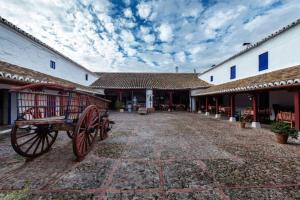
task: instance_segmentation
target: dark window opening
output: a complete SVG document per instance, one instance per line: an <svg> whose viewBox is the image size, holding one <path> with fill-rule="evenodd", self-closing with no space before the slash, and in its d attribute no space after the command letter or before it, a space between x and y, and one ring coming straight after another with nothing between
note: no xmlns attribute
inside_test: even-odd
<svg viewBox="0 0 300 200"><path fill-rule="evenodd" d="M85 77L86 81L88 81L88 74L86 74Z"/></svg>
<svg viewBox="0 0 300 200"><path fill-rule="evenodd" d="M54 69L56 68L56 64L55 61L50 60L50 66L53 70Z"/></svg>
<svg viewBox="0 0 300 200"><path fill-rule="evenodd" d="M213 76L210 76L210 81L213 82Z"/></svg>
<svg viewBox="0 0 300 200"><path fill-rule="evenodd" d="M266 52L264 53L259 55L259 71L262 71L268 69L268 52Z"/></svg>
<svg viewBox="0 0 300 200"><path fill-rule="evenodd" d="M232 66L230 69L230 79L235 79L236 77L236 66Z"/></svg>

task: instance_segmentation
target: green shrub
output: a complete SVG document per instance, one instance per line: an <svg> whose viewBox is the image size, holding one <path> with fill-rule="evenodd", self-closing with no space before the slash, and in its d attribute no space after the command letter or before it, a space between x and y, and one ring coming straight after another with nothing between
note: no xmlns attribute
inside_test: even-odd
<svg viewBox="0 0 300 200"><path fill-rule="evenodd" d="M117 100L115 103L115 107L118 111L119 110L123 108L123 105L121 101Z"/></svg>
<svg viewBox="0 0 300 200"><path fill-rule="evenodd" d="M282 122L274 122L272 125L271 130L272 132L280 134L287 135L290 137L295 138L295 139L298 138L298 131L293 128L291 128L290 124Z"/></svg>

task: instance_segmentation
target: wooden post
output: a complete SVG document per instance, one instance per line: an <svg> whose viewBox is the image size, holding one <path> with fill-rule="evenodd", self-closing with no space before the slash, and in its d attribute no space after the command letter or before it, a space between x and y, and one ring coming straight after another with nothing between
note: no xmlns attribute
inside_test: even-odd
<svg viewBox="0 0 300 200"><path fill-rule="evenodd" d="M253 115L253 120L251 126L251 127L256 128L261 128L260 122L258 120L258 103L257 94L253 94L252 99Z"/></svg>
<svg viewBox="0 0 300 200"><path fill-rule="evenodd" d="M257 111L258 111L257 99L257 95L255 93L252 98L252 102L253 112L253 121L256 122L258 121Z"/></svg>
<svg viewBox="0 0 300 200"><path fill-rule="evenodd" d="M233 94L231 95L230 96L230 109L231 107L230 112L230 117L235 117L235 95Z"/></svg>
<svg viewBox="0 0 300 200"><path fill-rule="evenodd" d="M122 91L119 91L119 101L122 102Z"/></svg>
<svg viewBox="0 0 300 200"><path fill-rule="evenodd" d="M198 100L198 110L201 114L201 97L199 95Z"/></svg>
<svg viewBox="0 0 300 200"><path fill-rule="evenodd" d="M173 93L171 90L169 93L169 104L170 110L173 106Z"/></svg>
<svg viewBox="0 0 300 200"><path fill-rule="evenodd" d="M300 130L300 92L298 91L294 93L294 105L295 121L295 129Z"/></svg>
<svg viewBox="0 0 300 200"><path fill-rule="evenodd" d="M208 96L204 97L206 98L205 101L206 99L205 104L205 110L206 114L209 114L208 107Z"/></svg>
<svg viewBox="0 0 300 200"><path fill-rule="evenodd" d="M217 96L214 98L216 99L216 103L215 106L216 106L215 110L216 114L219 114L219 97Z"/></svg>

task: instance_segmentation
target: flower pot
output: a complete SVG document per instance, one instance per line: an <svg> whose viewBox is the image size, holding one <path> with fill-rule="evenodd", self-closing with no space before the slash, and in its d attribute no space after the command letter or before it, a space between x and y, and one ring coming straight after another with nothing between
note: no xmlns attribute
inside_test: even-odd
<svg viewBox="0 0 300 200"><path fill-rule="evenodd" d="M246 127L246 123L245 122L241 122L239 123L238 123L240 128L244 129Z"/></svg>
<svg viewBox="0 0 300 200"><path fill-rule="evenodd" d="M276 133L275 136L276 134L276 139L277 143L282 144L287 144L288 136L289 135L284 134L280 134Z"/></svg>

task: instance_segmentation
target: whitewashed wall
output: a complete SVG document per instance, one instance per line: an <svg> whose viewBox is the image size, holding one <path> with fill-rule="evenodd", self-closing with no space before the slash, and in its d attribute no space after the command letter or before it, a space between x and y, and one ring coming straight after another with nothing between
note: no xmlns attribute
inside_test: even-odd
<svg viewBox="0 0 300 200"><path fill-rule="evenodd" d="M50 50L46 48L16 32L10 28L0 23L0 60L6 62L24 67L47 74L67 80L80 84L85 85L89 85L97 79L97 75L81 67ZM56 69L50 68L50 60L55 61L56 65ZM84 75L88 74L88 80L87 82Z"/></svg>
<svg viewBox="0 0 300 200"><path fill-rule="evenodd" d="M254 48L247 52L203 74L199 75L199 78L213 84L220 84L231 81L230 78L230 67L236 65L236 78L235 80L257 75L264 73L269 72L280 69L294 66L300 64L300 25L296 25L298 26L292 28L285 32L271 39L258 47ZM259 55L268 51L269 66L267 70L259 71L258 66ZM213 82L210 81L210 76L213 76Z"/></svg>
<svg viewBox="0 0 300 200"><path fill-rule="evenodd" d="M153 90L151 89L147 89L146 92L146 108L153 108Z"/></svg>

